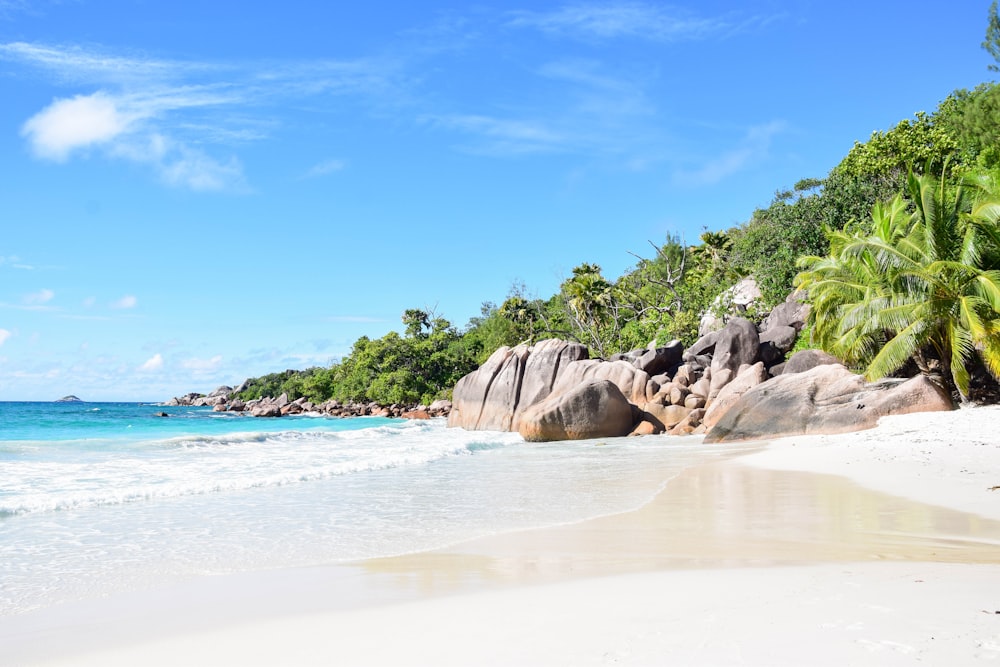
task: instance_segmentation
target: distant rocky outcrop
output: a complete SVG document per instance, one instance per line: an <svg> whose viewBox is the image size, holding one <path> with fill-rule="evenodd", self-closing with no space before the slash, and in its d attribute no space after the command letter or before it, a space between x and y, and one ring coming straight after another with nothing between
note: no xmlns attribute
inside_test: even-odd
<svg viewBox="0 0 1000 667"><path fill-rule="evenodd" d="M435 401L429 405L402 405L394 404L386 406L371 402L354 402L342 403L333 399L316 405L303 397L291 401L286 394L275 397L265 397L248 401L241 400L235 396L248 387L248 380L235 389L225 386L220 387L208 395L193 393L171 399L161 405L172 406L212 407L216 412L235 412L254 417L280 417L288 415L308 414L339 418L344 417L376 416L412 419L427 419L435 417L447 417L452 407L451 402L446 400Z"/></svg>
<svg viewBox="0 0 1000 667"><path fill-rule="evenodd" d="M59 399L55 402L67 403L72 402L83 402L81 399L74 395L68 395Z"/></svg>

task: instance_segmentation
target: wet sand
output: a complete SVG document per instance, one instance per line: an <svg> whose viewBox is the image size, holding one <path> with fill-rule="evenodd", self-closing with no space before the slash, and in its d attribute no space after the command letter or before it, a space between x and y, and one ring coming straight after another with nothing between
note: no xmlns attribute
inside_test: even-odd
<svg viewBox="0 0 1000 667"><path fill-rule="evenodd" d="M974 496L967 479L971 474L979 484L1000 473L996 446L979 436L1000 412L977 412L963 441L941 417L894 420L878 432L776 442L758 453L692 468L672 480L653 502L636 511L575 524L489 537L430 552L342 566L256 573L203 580L168 589L65 607L15 619L0 631L5 663L129 664L775 664L965 664L1000 660L1000 555L1000 514L985 483ZM877 481L863 486L843 474L854 476ZM924 459L910 455L933 445ZM834 468L838 476L808 471ZM900 460L887 466L886 455Z"/></svg>

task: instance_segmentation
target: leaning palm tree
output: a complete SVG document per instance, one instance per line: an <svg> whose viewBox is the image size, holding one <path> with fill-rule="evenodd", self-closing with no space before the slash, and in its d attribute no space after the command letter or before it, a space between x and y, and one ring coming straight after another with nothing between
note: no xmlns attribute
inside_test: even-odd
<svg viewBox="0 0 1000 667"><path fill-rule="evenodd" d="M796 285L807 290L813 303L814 332L820 345L846 362L863 368L867 379L876 380L895 372L911 359L920 371L966 399L970 389L970 367L978 355L992 374L1000 379L1000 200L996 182L980 176L953 188L942 178L910 173L907 180L908 202L898 196L890 203L873 208L870 233L830 232L831 254L827 258L809 257L800 260L801 273L796 277Z"/></svg>

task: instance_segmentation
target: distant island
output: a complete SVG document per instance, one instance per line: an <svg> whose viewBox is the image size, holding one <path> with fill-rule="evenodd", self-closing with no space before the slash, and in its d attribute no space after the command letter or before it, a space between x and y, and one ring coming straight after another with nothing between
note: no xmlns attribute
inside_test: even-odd
<svg viewBox="0 0 1000 667"><path fill-rule="evenodd" d="M83 402L81 399L74 395L67 395L57 400L56 402Z"/></svg>

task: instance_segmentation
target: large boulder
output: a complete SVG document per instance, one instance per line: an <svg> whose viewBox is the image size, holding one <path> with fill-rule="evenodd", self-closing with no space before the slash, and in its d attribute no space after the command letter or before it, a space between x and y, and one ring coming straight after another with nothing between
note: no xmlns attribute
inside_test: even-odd
<svg viewBox="0 0 1000 667"><path fill-rule="evenodd" d="M567 391L556 393L526 409L521 415L518 431L525 440L532 441L569 440L625 436L632 431L634 422L632 406L615 383L606 379L588 379L571 387Z"/></svg>
<svg viewBox="0 0 1000 667"><path fill-rule="evenodd" d="M823 365L839 365L842 363L837 358L821 350L815 349L807 349L796 352L784 365L780 374L788 374L801 373Z"/></svg>
<svg viewBox="0 0 1000 667"><path fill-rule="evenodd" d="M728 321L731 315L745 313L748 307L761 298L762 294L756 281L752 276L743 279L716 297L708 311L702 315L699 325L699 335L703 336L708 333L722 329Z"/></svg>
<svg viewBox="0 0 1000 667"><path fill-rule="evenodd" d="M700 356L713 354L715 346L720 334L720 331L713 331L702 336L684 352L682 356L684 361L692 361Z"/></svg>
<svg viewBox="0 0 1000 667"><path fill-rule="evenodd" d="M516 430L521 412L549 395L561 374L571 363L588 357L587 348L581 344L552 339L540 342L533 346L502 347L495 351L480 368L460 379L453 391L452 405L447 425L472 430L488 430L509 431Z"/></svg>
<svg viewBox="0 0 1000 667"><path fill-rule="evenodd" d="M764 382L769 378L763 362L758 362L750 366L745 366L741 372L730 382L721 389L703 415L701 423L705 424L706 428L711 428L750 389Z"/></svg>
<svg viewBox="0 0 1000 667"><path fill-rule="evenodd" d="M517 430L519 417L524 410L549 396L561 374L567 366L577 361L587 359L589 355L587 348L583 345L556 339L550 339L538 343L531 347L525 366L520 389L517 399L511 430Z"/></svg>
<svg viewBox="0 0 1000 667"><path fill-rule="evenodd" d="M645 405L645 409L642 415L643 419L657 425L662 429L667 430L672 428L682 421L692 412L691 408L684 407L683 405L663 405L652 403Z"/></svg>
<svg viewBox="0 0 1000 667"><path fill-rule="evenodd" d="M471 430L508 430L513 418L514 401L511 389L505 385L505 380L519 372L526 349L517 349L502 345L478 369L460 379L453 390L453 407L448 419L449 426L457 426Z"/></svg>
<svg viewBox="0 0 1000 667"><path fill-rule="evenodd" d="M775 307L763 321L760 328L761 332L766 332L774 328L787 326L799 331L805 326L811 307L805 302L806 294L802 290L797 290L789 295L784 302Z"/></svg>
<svg viewBox="0 0 1000 667"><path fill-rule="evenodd" d="M882 416L915 412L952 410L953 405L948 393L922 375L906 380L885 380L871 384L840 365L822 365L801 373L784 374L750 389L722 415L706 435L705 443L758 439L803 434L831 434L863 430L874 427Z"/></svg>
<svg viewBox="0 0 1000 667"><path fill-rule="evenodd" d="M652 376L675 371L681 362L683 353L683 346L679 340L674 340L662 347L650 347L632 362L636 367Z"/></svg>
<svg viewBox="0 0 1000 667"><path fill-rule="evenodd" d="M563 393L587 380L598 379L607 379L614 383L631 403L640 406L646 403L646 388L650 378L649 374L637 368L632 364L626 361L579 360L567 365L552 390L553 394Z"/></svg>
<svg viewBox="0 0 1000 667"><path fill-rule="evenodd" d="M716 398L723 387L735 378L741 367L757 364L760 357L760 343L756 326L751 322L742 318L733 318L720 332L715 347L710 369L711 383L708 395L709 403Z"/></svg>

